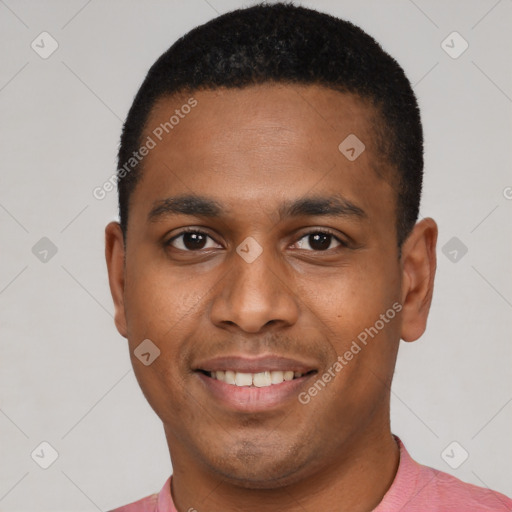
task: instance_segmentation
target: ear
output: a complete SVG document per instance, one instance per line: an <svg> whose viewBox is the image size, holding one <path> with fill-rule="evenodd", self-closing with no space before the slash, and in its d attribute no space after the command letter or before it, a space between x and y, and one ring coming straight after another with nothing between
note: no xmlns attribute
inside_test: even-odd
<svg viewBox="0 0 512 512"><path fill-rule="evenodd" d="M124 287L125 283L124 274L124 243L122 231L119 223L113 221L108 224L105 229L105 254L108 271L110 289L114 303L115 309L115 324L119 332L123 337L127 338L127 333L125 312L124 305Z"/></svg>
<svg viewBox="0 0 512 512"><path fill-rule="evenodd" d="M434 280L436 268L436 248L438 228L434 220L430 218L426 218L417 223L402 247L402 302L403 306L401 336L404 341L415 341L424 333L432 299Z"/></svg>

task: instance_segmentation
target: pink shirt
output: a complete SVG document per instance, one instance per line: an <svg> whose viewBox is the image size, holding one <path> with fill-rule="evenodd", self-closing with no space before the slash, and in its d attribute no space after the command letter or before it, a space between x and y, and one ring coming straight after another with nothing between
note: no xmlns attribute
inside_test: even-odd
<svg viewBox="0 0 512 512"><path fill-rule="evenodd" d="M448 474L420 464L412 459L400 439L394 436L400 449L400 461L398 469L392 484L381 502L372 512L512 512L512 500L501 493L464 482ZM177 512L172 499L170 489L171 476L159 492L131 504L116 509L109 512Z"/></svg>

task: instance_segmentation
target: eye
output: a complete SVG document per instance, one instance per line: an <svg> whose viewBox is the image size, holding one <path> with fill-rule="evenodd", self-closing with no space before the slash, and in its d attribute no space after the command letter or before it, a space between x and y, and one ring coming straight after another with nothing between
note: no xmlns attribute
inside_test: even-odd
<svg viewBox="0 0 512 512"><path fill-rule="evenodd" d="M311 232L305 235L296 242L296 247L301 250L326 251L341 246L345 247L348 245L342 241L330 232L322 231L317 231L315 232Z"/></svg>
<svg viewBox="0 0 512 512"><path fill-rule="evenodd" d="M201 231L195 230L186 230L188 231L183 231L169 240L165 245L184 251L196 251L204 249L218 248L222 247L214 241L209 235Z"/></svg>

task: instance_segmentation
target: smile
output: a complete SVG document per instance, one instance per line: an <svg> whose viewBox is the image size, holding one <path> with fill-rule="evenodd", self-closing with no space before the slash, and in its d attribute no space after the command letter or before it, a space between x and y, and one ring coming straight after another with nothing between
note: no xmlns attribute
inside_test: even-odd
<svg viewBox="0 0 512 512"><path fill-rule="evenodd" d="M207 375L212 378L233 386L244 387L256 387L258 388L267 387L280 384L286 381L291 381L306 375L301 372L295 371L266 371L255 373L247 373L231 370L219 371L206 372Z"/></svg>
<svg viewBox="0 0 512 512"><path fill-rule="evenodd" d="M212 405L226 410L247 413L263 413L267 414L284 407L289 407L296 403L297 394L306 387L309 379L318 373L318 363L314 361L303 360L271 354L261 355L257 357L250 357L240 354L230 354L197 361L192 364L192 370L201 382L200 393L205 393Z"/></svg>

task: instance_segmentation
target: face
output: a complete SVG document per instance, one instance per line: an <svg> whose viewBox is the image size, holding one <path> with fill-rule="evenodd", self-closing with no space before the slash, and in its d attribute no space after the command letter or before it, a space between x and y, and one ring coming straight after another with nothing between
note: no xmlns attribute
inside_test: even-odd
<svg viewBox="0 0 512 512"><path fill-rule="evenodd" d="M366 442L389 432L389 390L400 337L410 341L423 333L431 293L436 225L428 220L417 226L405 245L401 259L398 254L393 173L377 151L372 130L373 109L357 97L314 86L263 85L241 89L194 92L195 107L181 110L189 96L161 99L151 113L143 140L150 136L157 143L145 157L143 175L130 200L126 253L117 222L107 226L107 260L119 332L128 339L135 374L149 403L163 421L174 467L187 465L247 487L268 488L296 481L347 457ZM147 366L133 354L143 340L150 340L146 364L156 346L161 353ZM183 117L158 139L153 132L179 109ZM352 133L365 145L362 154L354 143L338 147Z"/></svg>

